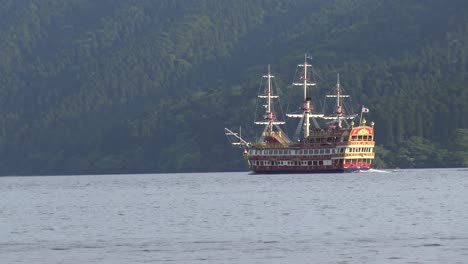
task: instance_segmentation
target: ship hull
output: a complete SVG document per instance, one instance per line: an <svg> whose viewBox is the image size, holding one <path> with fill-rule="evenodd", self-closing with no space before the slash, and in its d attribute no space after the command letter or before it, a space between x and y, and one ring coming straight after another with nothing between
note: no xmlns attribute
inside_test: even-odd
<svg viewBox="0 0 468 264"><path fill-rule="evenodd" d="M315 174L336 173L352 173L366 171L372 169L369 167L366 168L341 168L319 169L315 169L311 170L305 169L286 169L282 168L260 169L251 169L252 173L257 174Z"/></svg>
<svg viewBox="0 0 468 264"><path fill-rule="evenodd" d="M331 170L263 170L251 171L255 174L315 174L334 173L343 173L346 171L342 169L333 169Z"/></svg>

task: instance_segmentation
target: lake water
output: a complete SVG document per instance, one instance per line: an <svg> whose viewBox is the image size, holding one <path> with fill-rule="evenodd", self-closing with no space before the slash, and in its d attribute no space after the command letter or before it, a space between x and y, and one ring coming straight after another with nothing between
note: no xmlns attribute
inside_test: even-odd
<svg viewBox="0 0 468 264"><path fill-rule="evenodd" d="M250 175L246 173L224 173L125 175L24 177L0 177L0 263L240 263L468 263L468 169L425 169L421 170L404 170L386 173L378 172L348 174L293 175Z"/></svg>

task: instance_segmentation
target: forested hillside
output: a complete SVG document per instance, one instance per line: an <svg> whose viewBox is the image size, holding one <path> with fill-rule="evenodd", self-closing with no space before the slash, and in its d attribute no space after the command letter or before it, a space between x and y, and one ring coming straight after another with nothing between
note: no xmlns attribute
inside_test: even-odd
<svg viewBox="0 0 468 264"><path fill-rule="evenodd" d="M357 110L362 103L372 110L367 119L375 121L379 156L376 164L383 167L425 167L468 166L468 2L463 0L392 1L378 0L267 0L245 1L209 0L190 1L154 0L47 0L0 0L0 174L66 174L167 172L245 170L239 151L233 150L224 137L223 127L242 127L250 137L259 132L252 124L259 78L270 63L282 93L288 92L296 64L301 61L305 53L312 54L318 85L314 95L319 99L332 86L338 73Z"/></svg>

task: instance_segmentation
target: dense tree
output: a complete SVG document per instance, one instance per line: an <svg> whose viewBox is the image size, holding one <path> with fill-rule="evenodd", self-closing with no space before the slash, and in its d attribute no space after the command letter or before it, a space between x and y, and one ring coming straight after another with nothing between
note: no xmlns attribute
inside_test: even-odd
<svg viewBox="0 0 468 264"><path fill-rule="evenodd" d="M423 2L371 0L298 0L263 0L235 3L222 0L179 1L73 0L68 1L0 0L0 174L114 173L145 172L236 170L245 168L237 152L230 149L222 133L222 127L242 125L247 136L254 137L253 117L258 81L268 63L272 64L281 93L286 93L296 64L305 52L312 53L319 86L315 93L318 102L327 89L333 85L337 71L341 74L342 83L353 97L356 110L362 102L372 109L369 118L376 122L377 143L381 146L377 165L391 167L467 166L466 130L468 126L468 70L468 2L459 0L446 2L433 0Z"/></svg>

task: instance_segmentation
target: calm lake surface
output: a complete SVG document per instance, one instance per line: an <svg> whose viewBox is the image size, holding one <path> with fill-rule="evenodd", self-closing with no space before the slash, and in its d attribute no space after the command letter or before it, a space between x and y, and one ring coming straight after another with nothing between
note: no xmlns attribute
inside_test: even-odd
<svg viewBox="0 0 468 264"><path fill-rule="evenodd" d="M230 263L468 263L468 169L425 169L347 174L287 175L250 175L246 173L221 173L122 175L27 177L0 177L0 263Z"/></svg>

